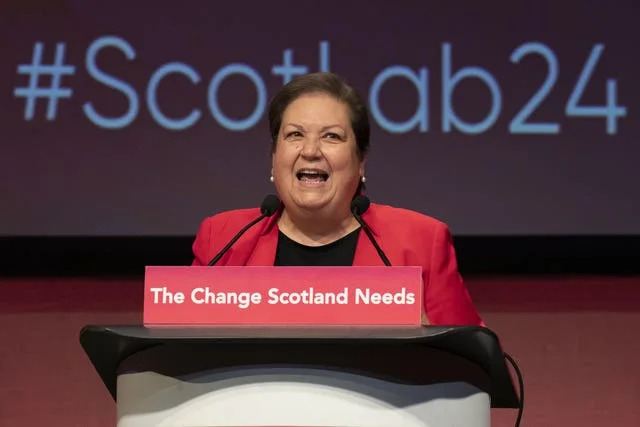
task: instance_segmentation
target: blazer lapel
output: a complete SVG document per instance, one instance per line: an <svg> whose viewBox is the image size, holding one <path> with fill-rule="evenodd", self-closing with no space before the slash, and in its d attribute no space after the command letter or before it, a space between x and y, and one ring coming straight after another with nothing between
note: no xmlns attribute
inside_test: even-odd
<svg viewBox="0 0 640 427"><path fill-rule="evenodd" d="M257 237L257 241L251 252L250 256L245 265L252 266L272 266L274 265L278 239L278 234L277 219L280 215L279 213L270 217Z"/></svg>
<svg viewBox="0 0 640 427"><path fill-rule="evenodd" d="M360 230L353 263L353 266L384 266L384 263L372 243L369 239L364 230ZM362 215L362 218L369 227L374 237L378 238L378 226L374 212L375 208L373 203L368 210ZM382 246L379 241L378 244Z"/></svg>
<svg viewBox="0 0 640 427"><path fill-rule="evenodd" d="M275 261L276 247L277 249L278 227L273 227L269 232L259 237L255 247L246 263L249 266L273 266Z"/></svg>

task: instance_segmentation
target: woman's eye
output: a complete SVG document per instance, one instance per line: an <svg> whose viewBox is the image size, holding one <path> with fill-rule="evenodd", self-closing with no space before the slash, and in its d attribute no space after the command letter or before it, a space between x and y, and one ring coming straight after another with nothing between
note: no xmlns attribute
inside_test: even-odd
<svg viewBox="0 0 640 427"><path fill-rule="evenodd" d="M286 134L286 138L294 137L298 137L302 136L302 133L298 131L292 131Z"/></svg>
<svg viewBox="0 0 640 427"><path fill-rule="evenodd" d="M327 133L325 136L326 138L331 139L336 139L340 140L342 139L341 135L339 135L335 133Z"/></svg>

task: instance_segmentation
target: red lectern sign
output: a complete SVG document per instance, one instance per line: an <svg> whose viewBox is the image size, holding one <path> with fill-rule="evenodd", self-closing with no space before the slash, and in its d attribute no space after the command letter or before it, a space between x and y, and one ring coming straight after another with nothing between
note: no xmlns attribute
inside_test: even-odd
<svg viewBox="0 0 640 427"><path fill-rule="evenodd" d="M145 277L144 314L143 319L145 325L414 325L420 325L422 308L422 280L420 267L192 267L147 267Z"/></svg>

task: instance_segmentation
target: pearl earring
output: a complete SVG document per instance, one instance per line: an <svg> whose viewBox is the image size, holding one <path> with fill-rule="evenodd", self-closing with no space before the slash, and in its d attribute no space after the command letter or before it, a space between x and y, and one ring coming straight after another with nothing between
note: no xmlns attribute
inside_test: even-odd
<svg viewBox="0 0 640 427"><path fill-rule="evenodd" d="M364 176L362 176L360 180L361 180L362 183L365 183L366 181L366 177Z"/></svg>
<svg viewBox="0 0 640 427"><path fill-rule="evenodd" d="M274 182L274 178L272 174L270 177L270 182L274 183L272 182Z"/></svg>

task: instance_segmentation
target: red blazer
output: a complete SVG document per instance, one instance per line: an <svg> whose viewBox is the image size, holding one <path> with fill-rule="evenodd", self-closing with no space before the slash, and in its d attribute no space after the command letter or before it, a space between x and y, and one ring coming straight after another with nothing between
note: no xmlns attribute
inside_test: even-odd
<svg viewBox="0 0 640 427"><path fill-rule="evenodd" d="M393 265L422 266L424 288L424 305L430 324L451 325L467 324L474 325L484 325L473 304L457 268L457 262L450 232L445 224L435 219L413 211L372 203L362 217L369 226L376 240ZM258 208L223 212L203 220L193 245L194 265L206 265L233 237L241 228L260 215ZM248 230L228 251L216 265L241 266L274 266L278 237L277 214ZM353 266L376 266L384 264L365 233L361 232L358 237Z"/></svg>

